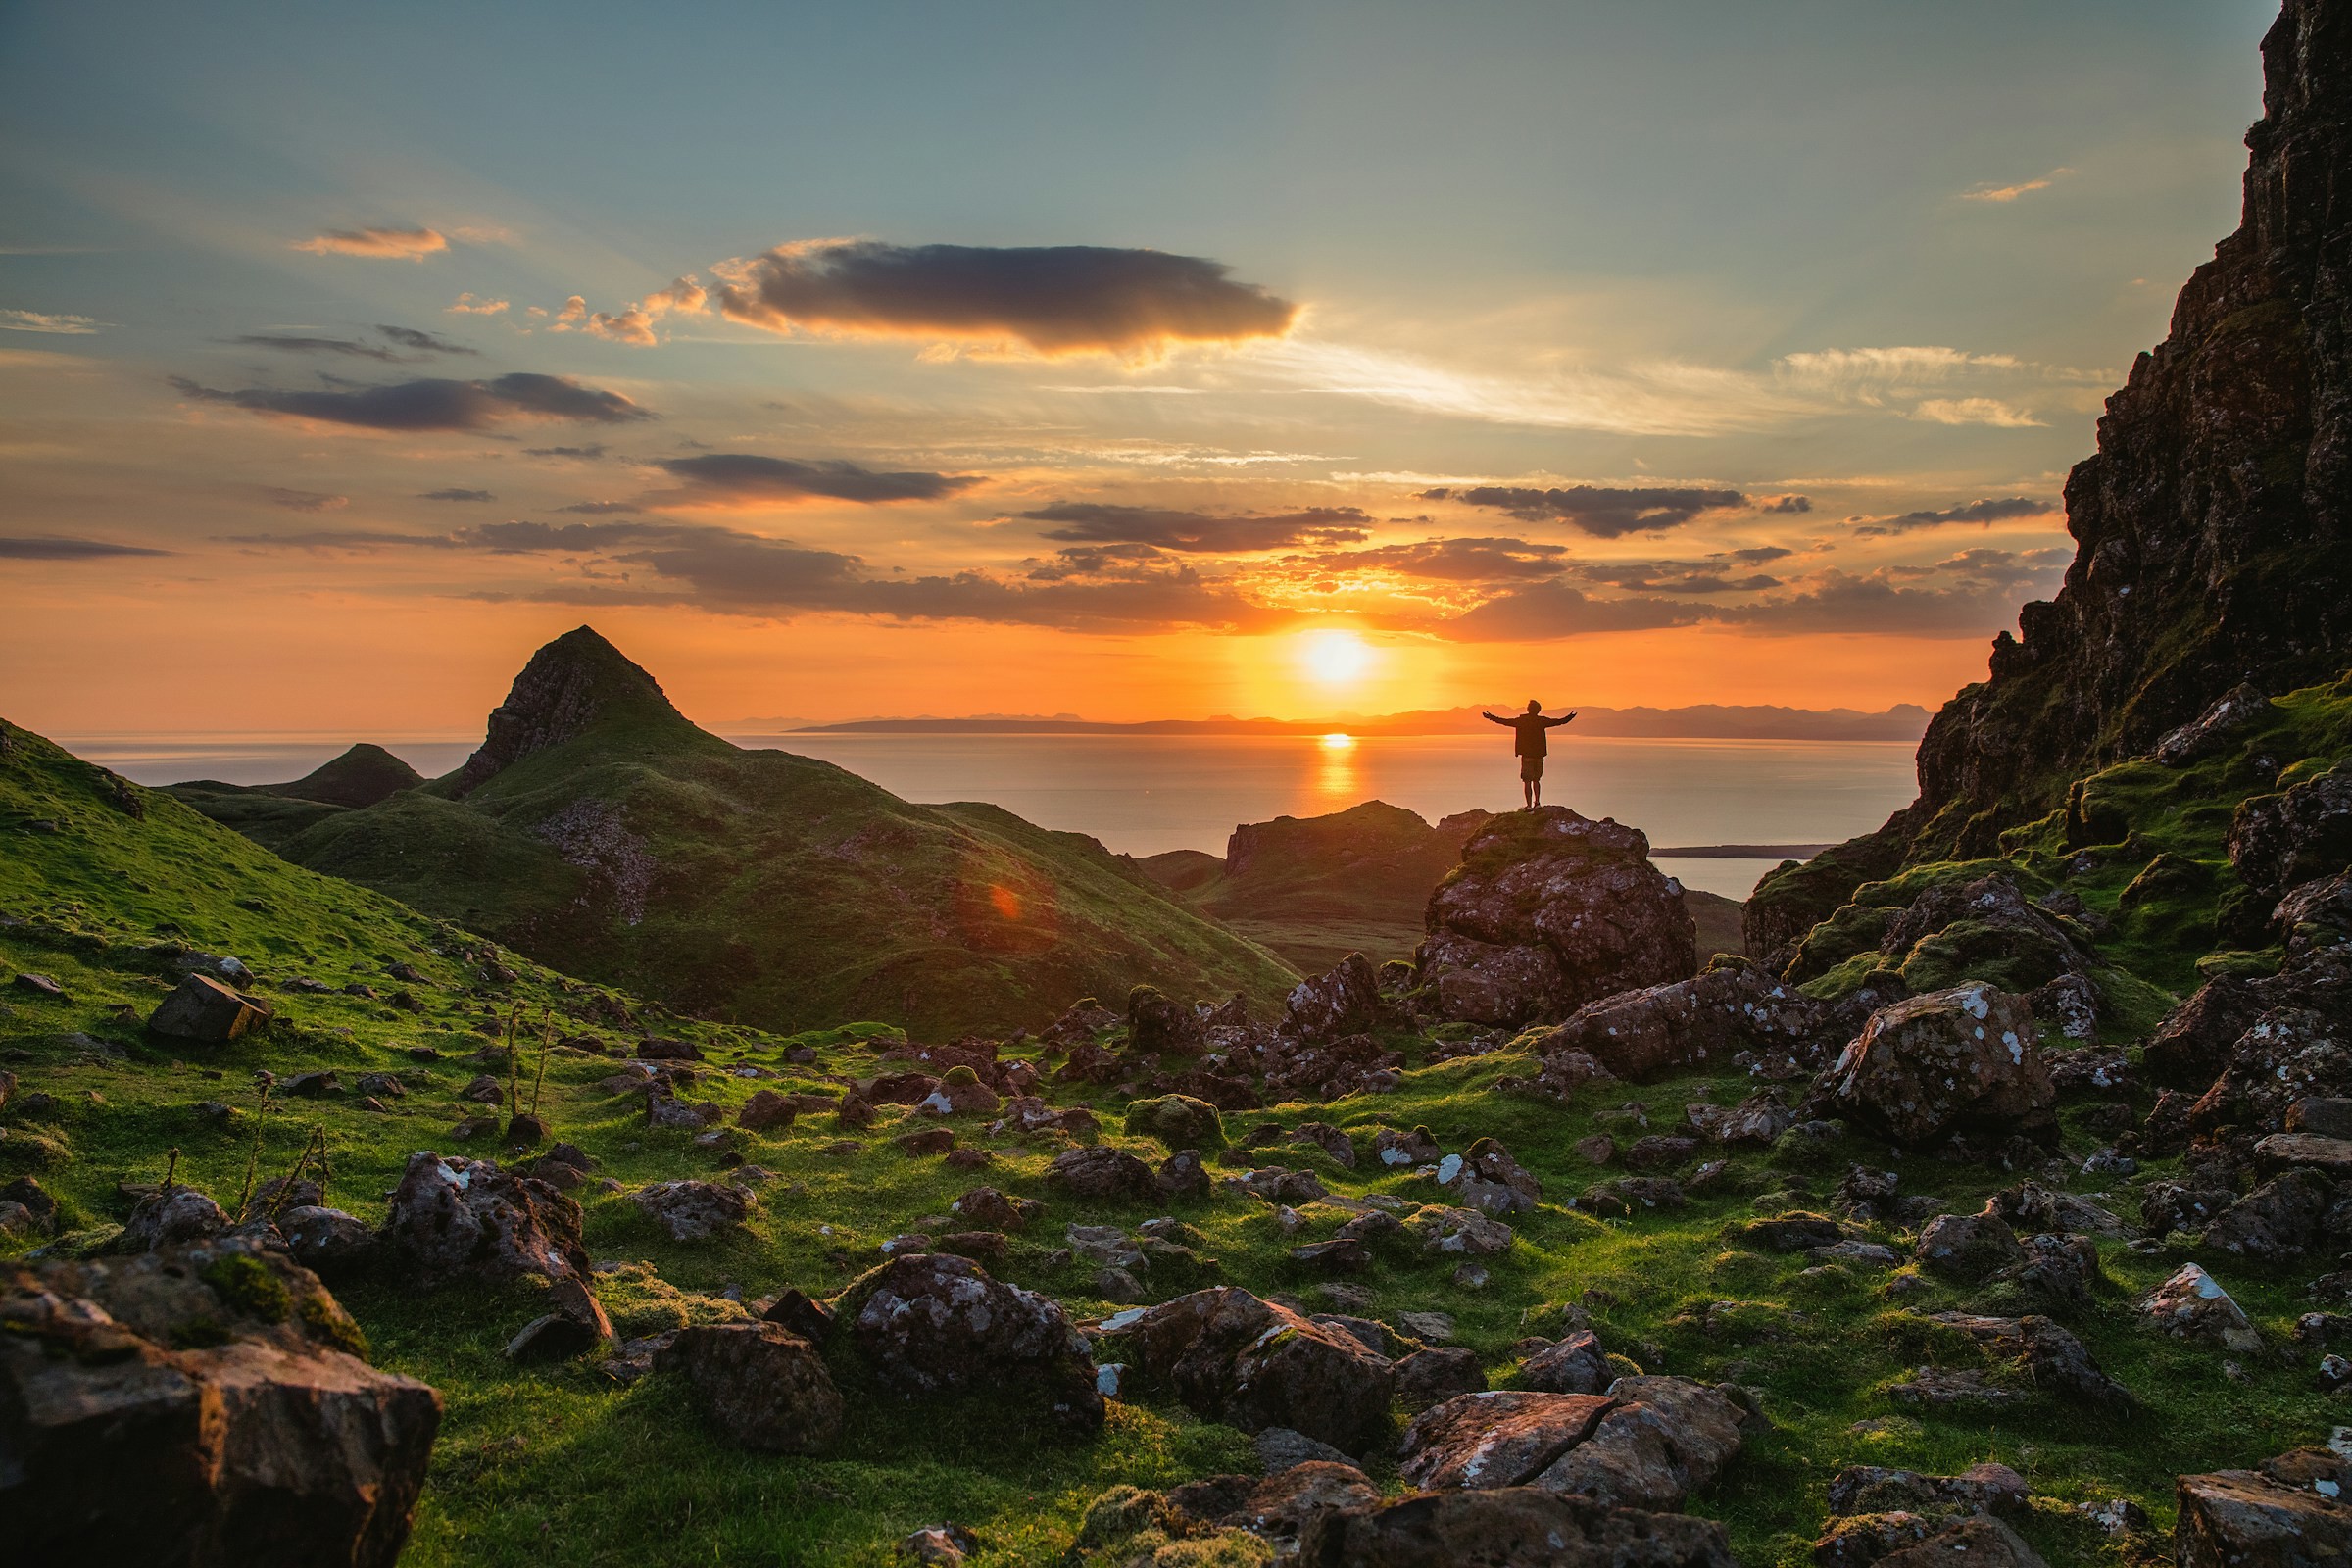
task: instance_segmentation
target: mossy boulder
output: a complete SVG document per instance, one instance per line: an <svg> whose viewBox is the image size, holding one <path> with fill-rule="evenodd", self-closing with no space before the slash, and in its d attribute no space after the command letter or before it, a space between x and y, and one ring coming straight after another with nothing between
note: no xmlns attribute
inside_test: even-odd
<svg viewBox="0 0 2352 1568"><path fill-rule="evenodd" d="M1135 1102L1128 1109L1124 1129L1131 1134L1155 1139L1172 1151L1185 1149L1207 1150L1224 1148L1227 1142L1217 1108L1200 1100L1178 1093Z"/></svg>

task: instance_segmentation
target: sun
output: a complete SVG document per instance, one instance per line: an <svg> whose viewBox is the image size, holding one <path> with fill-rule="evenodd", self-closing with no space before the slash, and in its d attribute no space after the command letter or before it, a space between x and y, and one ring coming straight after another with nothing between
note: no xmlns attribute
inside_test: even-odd
<svg viewBox="0 0 2352 1568"><path fill-rule="evenodd" d="M1351 686L1361 681L1369 671L1377 653L1362 637L1352 631L1330 629L1306 633L1300 638L1299 661L1311 678L1322 685L1336 687Z"/></svg>

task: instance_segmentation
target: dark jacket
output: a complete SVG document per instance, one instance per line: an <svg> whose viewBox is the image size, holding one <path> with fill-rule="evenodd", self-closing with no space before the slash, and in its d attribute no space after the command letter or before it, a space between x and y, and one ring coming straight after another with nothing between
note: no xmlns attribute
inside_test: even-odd
<svg viewBox="0 0 2352 1568"><path fill-rule="evenodd" d="M1574 714L1553 718L1538 713L1522 714L1507 718L1485 712L1490 721L1513 728L1516 734L1514 754L1521 757L1543 758L1547 755L1547 729L1568 723Z"/></svg>

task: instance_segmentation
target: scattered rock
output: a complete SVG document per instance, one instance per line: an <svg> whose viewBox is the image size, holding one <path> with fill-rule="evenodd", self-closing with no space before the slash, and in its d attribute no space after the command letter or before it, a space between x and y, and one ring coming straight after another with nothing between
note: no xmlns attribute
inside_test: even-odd
<svg viewBox="0 0 2352 1568"><path fill-rule="evenodd" d="M893 1259L855 1281L834 1303L835 1314L883 1382L910 1395L976 1389L1032 1391L1044 1398L1056 1422L1091 1432L1103 1420L1103 1401L1089 1352L1057 1302L991 1277L983 1267L962 1257L916 1253Z"/></svg>
<svg viewBox="0 0 2352 1568"><path fill-rule="evenodd" d="M1153 1138L1170 1150L1213 1150L1225 1147L1226 1140L1218 1107L1185 1095L1167 1095L1134 1102L1128 1108L1123 1126L1130 1135Z"/></svg>
<svg viewBox="0 0 2352 1568"><path fill-rule="evenodd" d="M911 1533L898 1544L897 1555L914 1562L946 1568L954 1568L965 1562L968 1554L979 1549L979 1540L975 1534L961 1526L950 1523L923 1527Z"/></svg>
<svg viewBox="0 0 2352 1568"><path fill-rule="evenodd" d="M738 1113L737 1125L751 1131L762 1132L791 1127L799 1112L799 1104L795 1099L771 1089L761 1088L749 1097Z"/></svg>
<svg viewBox="0 0 2352 1568"><path fill-rule="evenodd" d="M1367 1034L1390 1017L1381 996L1376 973L1362 954L1353 954L1320 976L1304 980L1287 995L1284 1033L1303 1041L1332 1041L1344 1037Z"/></svg>
<svg viewBox="0 0 2352 1568"><path fill-rule="evenodd" d="M356 1216L335 1208L309 1204L290 1207L279 1213L276 1223L292 1256L300 1263L324 1277L356 1271L373 1260L381 1245L375 1232Z"/></svg>
<svg viewBox="0 0 2352 1568"><path fill-rule="evenodd" d="M1505 1148L1493 1138L1480 1138L1461 1155L1446 1155L1437 1166L1436 1178L1457 1204L1496 1216L1533 1210L1542 1199L1541 1182L1512 1158Z"/></svg>
<svg viewBox="0 0 2352 1568"><path fill-rule="evenodd" d="M1475 1352L1463 1348L1430 1348L1410 1353L1396 1362L1396 1398L1410 1412L1416 1413L1460 1395L1485 1391L1488 1382Z"/></svg>
<svg viewBox="0 0 2352 1568"><path fill-rule="evenodd" d="M1331 1463L1352 1467L1352 1460L1337 1448L1290 1428L1274 1426L1265 1428L1255 1435L1254 1444L1265 1473L1270 1476L1309 1463Z"/></svg>
<svg viewBox="0 0 2352 1568"><path fill-rule="evenodd" d="M1531 1391L1569 1395L1593 1395L1603 1393L1618 1374L1609 1365L1595 1335L1591 1330L1579 1330L1524 1358L1515 1382L1517 1387Z"/></svg>
<svg viewBox="0 0 2352 1568"><path fill-rule="evenodd" d="M1981 1284L2025 1262L2026 1254L2013 1230L1989 1201L1981 1213L1970 1215L1942 1215L1932 1221L1921 1233L1915 1253L1920 1263L1931 1272L1968 1284Z"/></svg>
<svg viewBox="0 0 2352 1568"><path fill-rule="evenodd" d="M1473 1210L1434 1204L1422 1206L1403 1221L1406 1231L1418 1239L1425 1252L1493 1256L1509 1251L1514 1236L1509 1226Z"/></svg>
<svg viewBox="0 0 2352 1568"><path fill-rule="evenodd" d="M2239 1470L2179 1477L2177 1485L2178 1521L2175 1536L2175 1560L2180 1568L2303 1568L2324 1563L2352 1561L2352 1505L2343 1497L2343 1482L2332 1497L2311 1487L2289 1485L2261 1472Z"/></svg>
<svg viewBox="0 0 2352 1568"><path fill-rule="evenodd" d="M405 1264L419 1283L436 1284L463 1275L500 1282L530 1276L554 1280L586 1276L590 1265L581 1242L582 1213L575 1200L547 1183L500 1170L495 1163L424 1152L411 1154L380 1235L386 1248Z"/></svg>
<svg viewBox="0 0 2352 1568"><path fill-rule="evenodd" d="M558 1281L548 1292L549 1311L532 1320L510 1341L504 1352L509 1360L520 1363L579 1358L600 1347L616 1344L617 1336L600 1301L582 1281L569 1279Z"/></svg>
<svg viewBox="0 0 2352 1568"><path fill-rule="evenodd" d="M1053 1160L1044 1176L1047 1183L1076 1199L1149 1200L1157 1196L1158 1189L1152 1169L1138 1157L1109 1146L1099 1146L1067 1150Z"/></svg>
<svg viewBox="0 0 2352 1568"><path fill-rule="evenodd" d="M230 1228L230 1217L209 1197L189 1187L175 1185L141 1200L134 1207L114 1250L130 1252L145 1252L219 1236Z"/></svg>
<svg viewBox="0 0 2352 1568"><path fill-rule="evenodd" d="M1253 1432L1284 1426L1351 1453L1364 1452L1385 1434L1396 1380L1392 1365L1345 1331L1329 1328L1235 1287L1211 1287L1159 1305L1106 1318L1101 1331L1122 1361L1166 1386L1195 1413Z"/></svg>
<svg viewBox="0 0 2352 1568"><path fill-rule="evenodd" d="M1738 1568L1721 1526L1710 1520L1609 1506L1534 1488L1506 1488L1489 1491L1427 1493L1358 1510L1332 1509L1319 1512L1300 1532L1299 1562L1320 1565L1358 1565L1362 1568L1447 1568L1475 1564L1508 1564L1536 1568Z"/></svg>
<svg viewBox="0 0 2352 1568"><path fill-rule="evenodd" d="M991 1186L970 1189L954 1200L950 1206L958 1216L977 1225L1007 1232L1022 1230L1045 1206L1033 1200L1008 1196Z"/></svg>
<svg viewBox="0 0 2352 1568"><path fill-rule="evenodd" d="M207 976L188 973L149 1017L147 1028L156 1033L207 1044L224 1043L240 1037L270 1018L270 1009Z"/></svg>
<svg viewBox="0 0 2352 1568"><path fill-rule="evenodd" d="M2138 1307L2152 1327L2172 1338L2205 1340L2241 1354L2259 1351L2263 1340L2241 1308L2202 1267L2188 1262L2142 1299Z"/></svg>
<svg viewBox="0 0 2352 1568"><path fill-rule="evenodd" d="M1742 1442L1743 1410L1721 1393L1685 1378L1635 1376L1618 1379L1604 1396L1511 1391L1466 1395L1417 1416L1400 1446L1399 1472L1409 1483L1432 1491L1461 1488L1480 1490L1524 1485L1628 1507L1667 1512L1709 1482L1738 1451Z"/></svg>
<svg viewBox="0 0 2352 1568"><path fill-rule="evenodd" d="M742 1226L756 1201L752 1193L740 1187L724 1186L698 1180L683 1180L652 1184L632 1194L632 1200L678 1242L707 1240L721 1233Z"/></svg>

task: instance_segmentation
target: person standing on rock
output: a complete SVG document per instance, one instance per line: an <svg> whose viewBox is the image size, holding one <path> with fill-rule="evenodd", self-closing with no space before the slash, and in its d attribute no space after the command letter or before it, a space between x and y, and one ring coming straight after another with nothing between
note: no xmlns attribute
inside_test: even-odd
<svg viewBox="0 0 2352 1568"><path fill-rule="evenodd" d="M1514 752L1520 760L1524 806L1531 809L1541 806L1541 782L1548 747L1547 730L1571 722L1577 715L1574 710L1559 719L1543 716L1541 702L1530 700L1523 714L1503 718L1488 710L1481 714L1490 721L1515 730Z"/></svg>

